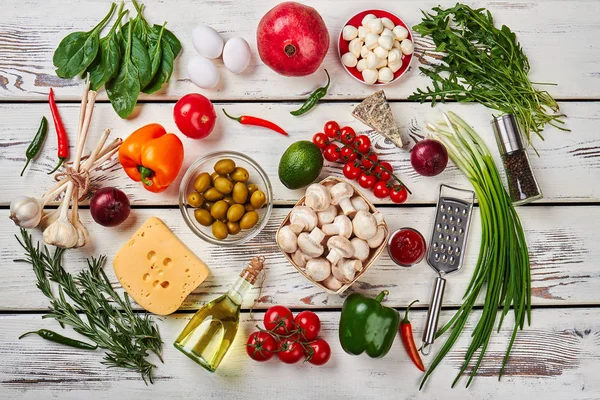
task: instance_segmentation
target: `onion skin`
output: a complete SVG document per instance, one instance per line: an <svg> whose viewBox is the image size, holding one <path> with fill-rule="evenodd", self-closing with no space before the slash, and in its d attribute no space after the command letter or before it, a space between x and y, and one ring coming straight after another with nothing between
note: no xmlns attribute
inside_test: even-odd
<svg viewBox="0 0 600 400"><path fill-rule="evenodd" d="M417 143L413 148L411 152L411 164L417 173L424 176L435 176L443 172L447 165L448 161L448 153L444 145L436 140L430 139L426 139Z"/></svg>
<svg viewBox="0 0 600 400"><path fill-rule="evenodd" d="M126 194L122 191L113 187L105 187L97 191L92 198L90 202L90 212L95 222L106 227L111 227L118 226L127 219L130 213L130 203Z"/></svg>

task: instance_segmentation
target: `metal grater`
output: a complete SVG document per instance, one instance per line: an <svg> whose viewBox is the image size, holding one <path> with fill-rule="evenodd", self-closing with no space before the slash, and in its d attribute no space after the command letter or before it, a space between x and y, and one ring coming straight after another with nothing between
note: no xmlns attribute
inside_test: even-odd
<svg viewBox="0 0 600 400"><path fill-rule="evenodd" d="M443 276L461 269L464 256L467 237L475 195L473 191L456 188L442 184L440 188L433 231L427 255L427 262L439 274L436 280L428 312L426 324L423 336L423 342L422 351L425 355L429 354L430 345L434 343L446 280ZM449 196L450 194L462 196L458 197Z"/></svg>

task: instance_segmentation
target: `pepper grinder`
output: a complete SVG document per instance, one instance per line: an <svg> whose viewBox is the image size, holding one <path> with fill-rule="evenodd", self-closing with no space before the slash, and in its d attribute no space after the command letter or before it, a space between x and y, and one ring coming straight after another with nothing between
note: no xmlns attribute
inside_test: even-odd
<svg viewBox="0 0 600 400"><path fill-rule="evenodd" d="M492 124L496 139L501 155L508 182L509 193L514 205L521 205L536 200L541 199L543 196L531 167L516 118L513 114L506 114L492 119Z"/></svg>

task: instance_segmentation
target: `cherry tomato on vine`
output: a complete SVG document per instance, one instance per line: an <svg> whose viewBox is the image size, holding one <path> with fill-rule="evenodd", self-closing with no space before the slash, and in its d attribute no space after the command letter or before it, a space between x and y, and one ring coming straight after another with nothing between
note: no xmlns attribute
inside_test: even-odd
<svg viewBox="0 0 600 400"><path fill-rule="evenodd" d="M344 144L348 145L353 143L356 137L356 134L352 127L346 126L341 128L340 133L341 140Z"/></svg>
<svg viewBox="0 0 600 400"><path fill-rule="evenodd" d="M348 146L343 146L340 152L340 156L342 160L347 162L356 160L357 156L357 153L353 149Z"/></svg>
<svg viewBox="0 0 600 400"><path fill-rule="evenodd" d="M307 352L307 359L311 364L319 366L326 364L329 360L331 356L331 350L329 344L325 340L321 339L317 339L309 343L306 345L312 349Z"/></svg>
<svg viewBox="0 0 600 400"><path fill-rule="evenodd" d="M379 179L383 181L387 181L391 178L391 174L393 171L393 169L390 163L383 161L385 162L380 162L378 166L375 167L375 172Z"/></svg>
<svg viewBox="0 0 600 400"><path fill-rule="evenodd" d="M371 142L368 136L364 135L360 135L358 136L357 136L354 142L355 148L360 152L365 154L369 151L371 146Z"/></svg>
<svg viewBox="0 0 600 400"><path fill-rule="evenodd" d="M370 169L374 166L374 162L378 162L378 156L374 153L370 153L362 157L362 164L366 169Z"/></svg>
<svg viewBox="0 0 600 400"><path fill-rule="evenodd" d="M312 142L316 145L321 149L322 149L328 145L329 143L328 137L323 133L316 133L313 137Z"/></svg>
<svg viewBox="0 0 600 400"><path fill-rule="evenodd" d="M318 335L320 330L321 324L319 317L314 312L310 311L303 311L296 315L294 322L294 327L298 330L298 334L301 340L306 341L310 341L315 339Z"/></svg>
<svg viewBox="0 0 600 400"><path fill-rule="evenodd" d="M264 322L265 329L281 335L285 335L293 330L293 325L294 317L292 312L286 307L280 305L276 305L268 309L264 316L263 322Z"/></svg>
<svg viewBox="0 0 600 400"><path fill-rule="evenodd" d="M407 200L408 194L406 187L398 185L391 190L390 195L390 199L395 203L399 204L403 203Z"/></svg>
<svg viewBox="0 0 600 400"><path fill-rule="evenodd" d="M356 162L352 161L353 162L348 162L344 165L343 170L343 174L346 178L350 180L354 180L358 178L362 172L362 168Z"/></svg>
<svg viewBox="0 0 600 400"><path fill-rule="evenodd" d="M278 346L276 341L273 336L266 332L262 331L258 331L251 334L247 340L246 351L250 358L256 361L262 362L271 359L276 351Z"/></svg>
<svg viewBox="0 0 600 400"><path fill-rule="evenodd" d="M379 180L381 181L376 182L373 188L373 194L378 198L382 199L388 197L390 194L390 189L385 181Z"/></svg>
<svg viewBox="0 0 600 400"><path fill-rule="evenodd" d="M295 340L291 338L283 338L279 343L277 354L279 359L283 362L289 364L293 364L299 362L304 356L304 352L303 348L301 344Z"/></svg>
<svg viewBox="0 0 600 400"><path fill-rule="evenodd" d="M337 161L340 157L340 150L338 146L334 144L328 144L323 150L323 157L328 161L333 162Z"/></svg>
<svg viewBox="0 0 600 400"><path fill-rule="evenodd" d="M370 172L364 171L366 172L362 172L358 179L358 182L360 186L366 189L369 189L373 187L376 182L376 178L375 176L370 174Z"/></svg>
<svg viewBox="0 0 600 400"><path fill-rule="evenodd" d="M331 138L338 138L340 135L340 128L338 123L334 121L327 121L324 127L324 134Z"/></svg>

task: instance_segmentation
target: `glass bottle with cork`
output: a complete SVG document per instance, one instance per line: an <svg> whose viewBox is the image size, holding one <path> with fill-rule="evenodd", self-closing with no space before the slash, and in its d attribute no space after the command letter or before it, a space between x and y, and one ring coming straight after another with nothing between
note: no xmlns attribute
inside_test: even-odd
<svg viewBox="0 0 600 400"><path fill-rule="evenodd" d="M263 268L265 258L261 256L251 260L227 293L210 302L198 310L174 343L175 347L197 363L211 372L216 370L236 336L239 324L240 310L243 299L254 286L257 278Z"/></svg>
<svg viewBox="0 0 600 400"><path fill-rule="evenodd" d="M502 158L507 178L509 193L514 205L521 205L536 200L541 199L543 196L530 164L517 121L513 114L506 114L492 119L492 124L496 139Z"/></svg>

